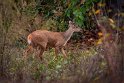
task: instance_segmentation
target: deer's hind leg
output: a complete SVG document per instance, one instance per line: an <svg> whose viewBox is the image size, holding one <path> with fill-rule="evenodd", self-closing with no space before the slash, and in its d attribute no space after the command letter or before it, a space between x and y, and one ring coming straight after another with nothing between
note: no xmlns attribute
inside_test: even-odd
<svg viewBox="0 0 124 83"><path fill-rule="evenodd" d="M29 52L33 50L33 48L30 44L26 50L25 50L23 55L23 59L26 58L27 58Z"/></svg>
<svg viewBox="0 0 124 83"><path fill-rule="evenodd" d="M56 58L59 53L60 48L59 47L55 47L55 56Z"/></svg>
<svg viewBox="0 0 124 83"><path fill-rule="evenodd" d="M46 45L46 43L41 43L39 46L39 53L38 58L39 56L40 60L42 60L42 56L46 48L47 43Z"/></svg>
<svg viewBox="0 0 124 83"><path fill-rule="evenodd" d="M41 48L39 53L39 57L41 61L43 59L42 56L45 50L44 48Z"/></svg>
<svg viewBox="0 0 124 83"><path fill-rule="evenodd" d="M65 52L63 48L61 48L61 51L65 58L67 58L66 52Z"/></svg>

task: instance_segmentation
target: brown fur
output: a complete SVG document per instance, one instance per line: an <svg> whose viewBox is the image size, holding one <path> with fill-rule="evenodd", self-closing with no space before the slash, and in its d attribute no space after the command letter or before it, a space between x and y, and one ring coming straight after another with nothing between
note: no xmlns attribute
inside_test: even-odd
<svg viewBox="0 0 124 83"><path fill-rule="evenodd" d="M57 55L59 51L60 50L65 57L67 57L65 52L63 48L66 44L68 40L69 40L73 33L74 32L79 32L81 29L79 27L75 26L75 24L73 22L69 21L69 29L65 32L55 32L44 30L37 30L28 35L27 40L32 42L30 43L29 44L29 45L36 49L40 50L40 54L39 52L38 58L39 56L41 60L42 59L42 55L46 48L47 47L51 47L55 48L55 55ZM31 49L29 48L25 51L27 52Z"/></svg>

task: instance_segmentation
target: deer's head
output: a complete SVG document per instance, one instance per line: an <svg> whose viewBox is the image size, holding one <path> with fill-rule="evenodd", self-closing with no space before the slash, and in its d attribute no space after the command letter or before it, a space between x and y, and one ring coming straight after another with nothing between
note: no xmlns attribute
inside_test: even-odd
<svg viewBox="0 0 124 83"><path fill-rule="evenodd" d="M75 32L80 32L82 29L75 24L74 22L70 21L69 22L69 28L70 28Z"/></svg>

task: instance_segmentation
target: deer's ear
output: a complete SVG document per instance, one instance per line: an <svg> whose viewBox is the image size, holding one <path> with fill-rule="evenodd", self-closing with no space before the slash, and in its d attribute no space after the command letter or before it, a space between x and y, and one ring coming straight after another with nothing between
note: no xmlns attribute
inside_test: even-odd
<svg viewBox="0 0 124 83"><path fill-rule="evenodd" d="M72 24L74 22L70 21L69 20L69 24Z"/></svg>

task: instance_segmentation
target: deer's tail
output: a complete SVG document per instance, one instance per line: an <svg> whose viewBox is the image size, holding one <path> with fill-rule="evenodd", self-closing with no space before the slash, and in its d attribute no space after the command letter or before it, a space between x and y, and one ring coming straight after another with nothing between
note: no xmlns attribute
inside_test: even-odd
<svg viewBox="0 0 124 83"><path fill-rule="evenodd" d="M30 33L27 38L27 41L30 46L32 42L32 35Z"/></svg>

